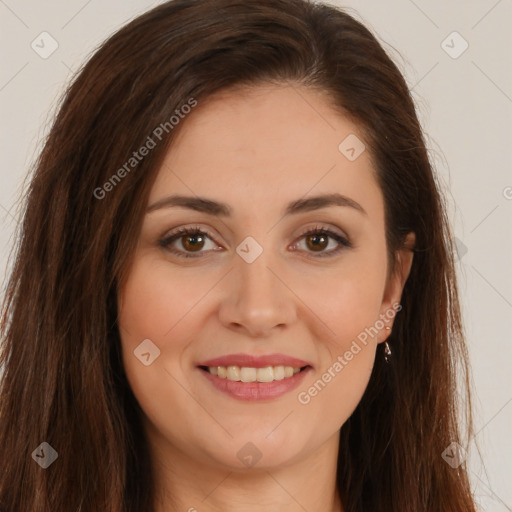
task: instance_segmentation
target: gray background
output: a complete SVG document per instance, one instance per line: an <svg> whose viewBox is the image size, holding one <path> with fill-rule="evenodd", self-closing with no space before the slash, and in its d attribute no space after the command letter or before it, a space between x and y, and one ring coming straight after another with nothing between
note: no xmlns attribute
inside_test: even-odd
<svg viewBox="0 0 512 512"><path fill-rule="evenodd" d="M512 421L511 333L512 293L511 251L512 245L512 175L511 171L512 81L511 58L512 38L512 0L433 1L419 0L367 1L330 2L344 6L378 36L399 66L411 87L428 140L431 157L450 204L450 216L458 242L458 271L475 391L476 433L470 444L469 459L471 480L481 509L487 511L512 511L512 445L509 432ZM15 241L13 235L18 212L16 203L23 191L23 182L47 132L60 95L73 73L105 38L135 16L160 3L146 0L74 0L68 1L0 0L0 43L2 64L0 70L1 165L0 172L0 273L5 277L8 254ZM48 32L59 47L44 59L31 46L32 42L42 52L50 50L52 41L41 32ZM482 452L483 461L475 448L475 439Z"/></svg>

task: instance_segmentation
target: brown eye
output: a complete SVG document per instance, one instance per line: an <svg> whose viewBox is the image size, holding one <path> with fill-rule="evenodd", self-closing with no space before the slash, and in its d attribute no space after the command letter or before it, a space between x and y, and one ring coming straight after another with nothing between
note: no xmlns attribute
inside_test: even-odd
<svg viewBox="0 0 512 512"><path fill-rule="evenodd" d="M159 242L160 246L161 246L180 257L190 258L188 257L200 257L204 252L208 252L208 250L203 250L209 240L212 245L212 251L216 247L208 233L197 228L184 228L170 234Z"/></svg>
<svg viewBox="0 0 512 512"><path fill-rule="evenodd" d="M215 245L211 236L206 232L198 228L182 228L172 233L161 240L159 244L170 252L182 258L201 257L203 253L207 253L213 250L218 250L218 246ZM300 248L307 253L316 253L315 257L329 257L334 255L345 248L349 248L353 246L348 240L339 234L329 229L316 227L318 228L310 230L302 235L299 242L294 245L294 250L299 247L304 239L306 248ZM213 247L206 248L209 240ZM329 250L327 250L332 242L335 246Z"/></svg>
<svg viewBox="0 0 512 512"><path fill-rule="evenodd" d="M329 229L317 227L302 234L300 241L294 246L294 250L299 247L303 240L304 240L306 248L304 249L306 253L316 253L315 257L329 257L334 255L345 248L351 248L352 244L345 238L339 234ZM330 250L326 250L332 242L334 246Z"/></svg>
<svg viewBox="0 0 512 512"><path fill-rule="evenodd" d="M205 242L205 238L200 234L189 234L187 235L183 235L180 237L182 240L182 245L185 250L190 251L197 251L201 250L204 246Z"/></svg>
<svg viewBox="0 0 512 512"><path fill-rule="evenodd" d="M329 241L329 237L323 234L317 233L306 236L306 243L308 247L315 252L319 251L323 251L328 245Z"/></svg>

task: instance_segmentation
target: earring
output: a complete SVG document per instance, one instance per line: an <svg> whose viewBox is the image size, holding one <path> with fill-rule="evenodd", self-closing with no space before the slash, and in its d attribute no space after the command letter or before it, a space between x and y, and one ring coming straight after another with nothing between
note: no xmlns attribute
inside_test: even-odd
<svg viewBox="0 0 512 512"><path fill-rule="evenodd" d="M389 364L391 357L392 353L388 343L386 340L384 343L384 351L385 355L384 356L385 362Z"/></svg>
<svg viewBox="0 0 512 512"><path fill-rule="evenodd" d="M392 352L389 345L388 341L386 340L384 343L384 358L385 362L389 364L391 358ZM386 330L392 331L390 330L392 329L388 326L386 326Z"/></svg>

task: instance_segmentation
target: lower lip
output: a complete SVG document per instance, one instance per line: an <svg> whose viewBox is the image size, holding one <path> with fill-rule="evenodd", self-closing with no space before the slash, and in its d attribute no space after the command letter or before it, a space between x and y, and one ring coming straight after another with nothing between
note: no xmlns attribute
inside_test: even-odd
<svg viewBox="0 0 512 512"><path fill-rule="evenodd" d="M291 377L266 383L256 382L247 383L239 381L233 381L213 375L207 371L197 368L209 381L215 388L236 399L248 401L256 401L272 399L279 397L292 390L298 386L305 376L312 368L308 367L303 370L295 374Z"/></svg>

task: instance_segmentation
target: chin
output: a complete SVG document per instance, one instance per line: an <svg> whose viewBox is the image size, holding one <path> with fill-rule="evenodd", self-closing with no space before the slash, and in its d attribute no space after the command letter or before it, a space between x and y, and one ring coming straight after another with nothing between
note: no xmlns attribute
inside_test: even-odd
<svg viewBox="0 0 512 512"><path fill-rule="evenodd" d="M233 439L228 439L223 443L216 443L212 447L203 446L202 452L208 454L211 461L234 472L246 472L262 470L274 470L297 461L305 450L305 445L298 440L293 440L288 436L270 435L274 439L265 438L265 435L256 435L252 432L245 435L239 434Z"/></svg>

